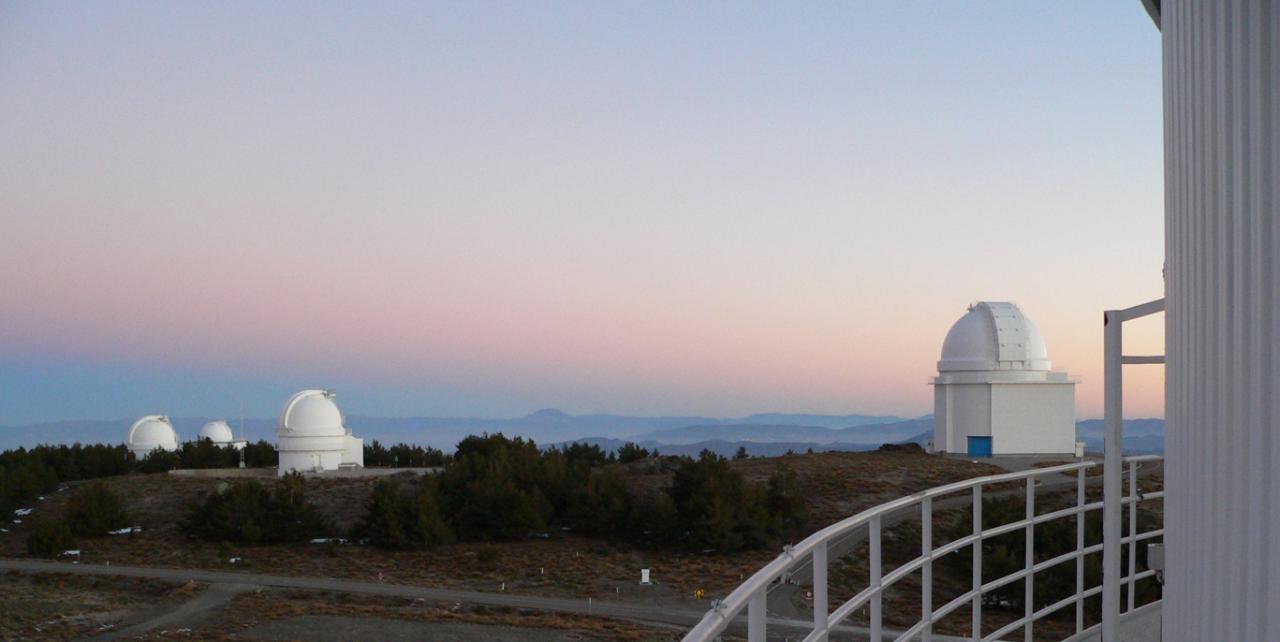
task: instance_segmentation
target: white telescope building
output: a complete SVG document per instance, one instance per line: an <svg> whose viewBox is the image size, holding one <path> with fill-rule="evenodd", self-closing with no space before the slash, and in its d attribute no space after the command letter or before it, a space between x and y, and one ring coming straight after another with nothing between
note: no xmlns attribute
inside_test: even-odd
<svg viewBox="0 0 1280 642"><path fill-rule="evenodd" d="M292 471L318 472L343 468L363 467L363 440L352 435L349 429L345 427L342 416L334 400L335 393L324 390L305 390L295 394L286 402L280 414L277 430L277 446L280 476Z"/></svg>
<svg viewBox="0 0 1280 642"><path fill-rule="evenodd" d="M130 428L127 435L126 445L139 461L157 448L168 451L175 451L179 448L175 429L167 416L157 415L149 415L138 419Z"/></svg>
<svg viewBox="0 0 1280 642"><path fill-rule="evenodd" d="M215 445L220 447L231 446L238 450L245 448L246 442L242 440L238 441L234 439L233 432L225 420L207 422L199 431L198 438L200 440L208 439Z"/></svg>
<svg viewBox="0 0 1280 642"><path fill-rule="evenodd" d="M979 302L954 324L945 338L937 377L930 382L935 386L934 451L978 457L1038 454L1075 454L1074 398L1076 382L1064 372L1052 370L1045 343L1038 329L1015 304L1006 302Z"/></svg>

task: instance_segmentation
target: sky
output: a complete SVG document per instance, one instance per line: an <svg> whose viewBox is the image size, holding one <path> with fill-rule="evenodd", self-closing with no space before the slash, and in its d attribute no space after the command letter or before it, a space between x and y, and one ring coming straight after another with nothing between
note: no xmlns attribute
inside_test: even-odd
<svg viewBox="0 0 1280 642"><path fill-rule="evenodd" d="M1040 326L1055 366L1081 378L1076 409L1081 418L1102 415L1102 312L1162 296L1163 224L1159 38L1139 2L605 3L134 3L6 2L0 8L0 425L141 415L270 417L297 388L334 388L346 414L514 417L546 406L576 413L744 415L764 411L921 415L932 411L931 378L946 329L976 300L1013 300ZM1128 416L1163 416L1163 374L1149 365L1126 371ZM1126 327L1129 352L1161 353L1163 324L1159 318Z"/></svg>

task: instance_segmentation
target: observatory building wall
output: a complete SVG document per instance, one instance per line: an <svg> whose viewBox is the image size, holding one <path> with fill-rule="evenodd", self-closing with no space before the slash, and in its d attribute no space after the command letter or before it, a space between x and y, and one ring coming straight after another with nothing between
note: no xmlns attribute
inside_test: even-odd
<svg viewBox="0 0 1280 642"><path fill-rule="evenodd" d="M943 444L939 444L938 435L935 433L935 449L944 452L967 452L967 436L991 436L992 424L991 397L989 384L954 384L952 385L936 386L936 392L943 397L944 412L942 420L943 430L934 432L941 432ZM939 414L935 412L935 423Z"/></svg>
<svg viewBox="0 0 1280 642"><path fill-rule="evenodd" d="M344 449L341 460L341 464L348 466L352 466L363 467L363 439L349 435L344 436Z"/></svg>
<svg viewBox="0 0 1280 642"><path fill-rule="evenodd" d="M991 386L992 430L995 454L1044 454L1073 452L1075 447L1074 383L1050 383L1028 384L1015 383L1011 384L995 384Z"/></svg>

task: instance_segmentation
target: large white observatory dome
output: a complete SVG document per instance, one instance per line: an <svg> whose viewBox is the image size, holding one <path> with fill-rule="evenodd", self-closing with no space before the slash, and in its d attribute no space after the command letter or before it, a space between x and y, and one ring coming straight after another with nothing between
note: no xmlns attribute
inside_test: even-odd
<svg viewBox="0 0 1280 642"><path fill-rule="evenodd" d="M980 302L969 307L968 312L955 323L947 334L943 345L941 359L937 364L939 372L1013 370L1049 371L1051 367L1043 337L1032 321L1013 303L1001 302Z"/></svg>
<svg viewBox="0 0 1280 642"><path fill-rule="evenodd" d="M302 437L316 437L341 436L348 433L343 425L342 416L334 400L336 396L334 392L322 390L304 390L293 395L286 403L280 415L277 428L279 436Z"/></svg>
<svg viewBox="0 0 1280 642"><path fill-rule="evenodd" d="M212 421L204 425L200 430L198 436L199 440L208 439L216 445L228 445L232 443L234 439L233 433L226 421Z"/></svg>
<svg viewBox="0 0 1280 642"><path fill-rule="evenodd" d="M330 391L313 389L297 392L286 402L279 417L277 428L277 449L279 453L279 473L284 474L292 470L303 471L319 471L350 467L361 467L363 463L363 441L354 437L344 425L343 418L335 402L336 394Z"/></svg>
<svg viewBox="0 0 1280 642"><path fill-rule="evenodd" d="M168 417L160 415L150 415L138 419L131 427L128 433L126 444L128 449L140 460L156 448L160 448L170 451L176 451L178 447L176 432Z"/></svg>
<svg viewBox="0 0 1280 642"><path fill-rule="evenodd" d="M934 435L933 448L937 451L979 457L1007 455L1057 455L1075 452L1074 388L1077 382L1064 372L1052 371L1043 337L1028 317L1012 302L980 302L969 306L967 313L952 325L943 343L941 358L937 363L938 375L930 382L935 386Z"/></svg>

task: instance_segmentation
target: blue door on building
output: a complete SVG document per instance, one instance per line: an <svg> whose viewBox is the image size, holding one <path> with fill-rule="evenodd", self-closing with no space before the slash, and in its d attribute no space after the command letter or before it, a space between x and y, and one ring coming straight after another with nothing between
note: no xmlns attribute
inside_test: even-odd
<svg viewBox="0 0 1280 642"><path fill-rule="evenodd" d="M991 457L993 453L992 444L992 437L988 436L968 436L968 455L972 457Z"/></svg>

